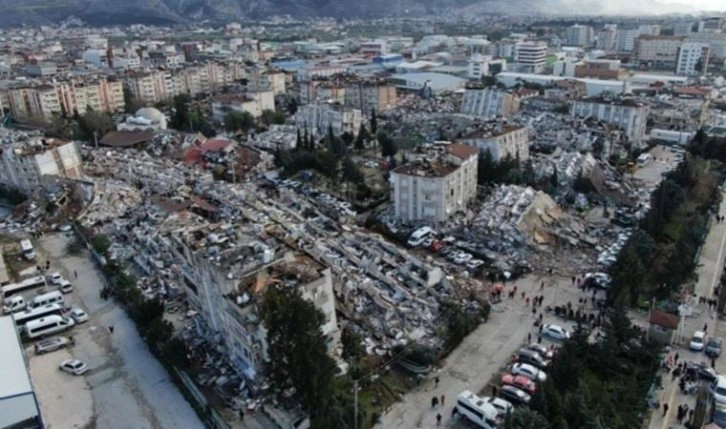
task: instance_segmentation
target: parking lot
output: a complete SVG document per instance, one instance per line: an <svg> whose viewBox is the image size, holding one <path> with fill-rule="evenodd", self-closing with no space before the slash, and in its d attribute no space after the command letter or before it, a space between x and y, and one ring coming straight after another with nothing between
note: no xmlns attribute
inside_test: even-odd
<svg viewBox="0 0 726 429"><path fill-rule="evenodd" d="M647 164L641 167L634 173L634 177L642 181L649 186L654 186L662 180L662 175L672 169L678 161L679 157L678 151L683 151L679 149L674 149L664 146L654 146L649 152L651 159Z"/></svg>
<svg viewBox="0 0 726 429"><path fill-rule="evenodd" d="M51 260L51 271L59 271L74 285L74 292L65 295L66 305L82 307L90 315L90 320L61 335L74 337L76 346L39 356L34 353L32 343L28 343L26 352L29 359L29 370L47 428L103 428L118 429L185 428L194 429L203 427L195 413L170 380L165 370L148 350L130 319L115 303L101 299L99 293L103 278L88 256L65 256L65 249L71 238L58 234L50 234L37 241L39 261ZM72 357L84 361L90 369L84 376L73 376L57 369L61 362Z"/></svg>

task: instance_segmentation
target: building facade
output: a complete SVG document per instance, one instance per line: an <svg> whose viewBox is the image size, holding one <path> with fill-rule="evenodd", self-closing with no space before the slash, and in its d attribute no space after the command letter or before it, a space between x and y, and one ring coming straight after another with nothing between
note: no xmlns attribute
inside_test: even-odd
<svg viewBox="0 0 726 429"><path fill-rule="evenodd" d="M362 121L362 112L358 109L352 108L338 104L330 103L314 103L299 107L295 115L296 126L300 129L306 129L315 136L326 136L330 127L334 134L338 136L346 132L357 135Z"/></svg>
<svg viewBox="0 0 726 429"><path fill-rule="evenodd" d="M570 46L589 46L592 42L594 38L593 35L593 28L590 26L575 24L567 29L567 44Z"/></svg>
<svg viewBox="0 0 726 429"><path fill-rule="evenodd" d="M452 143L445 146L442 153L435 157L429 154L425 154L415 161L401 166L391 171L390 178L395 215L400 219L411 221L422 220L437 222L445 221L456 212L466 209L468 203L476 196L478 167L478 149L465 145Z"/></svg>
<svg viewBox="0 0 726 429"><path fill-rule="evenodd" d="M247 112L256 118L260 117L265 110L274 110L274 96L272 91L249 92L242 96L226 94L221 94L212 98L212 114L214 121L223 122L227 114L232 111L241 112Z"/></svg>
<svg viewBox="0 0 726 429"><path fill-rule="evenodd" d="M520 103L519 97L509 92L490 87L482 89L466 89L462 99L461 108L460 113L487 118L500 117L507 117L519 111Z"/></svg>
<svg viewBox="0 0 726 429"><path fill-rule="evenodd" d="M494 161L499 162L505 158L519 159L521 161L526 161L530 157L529 145L530 141L528 128L516 126L506 126L498 125L494 127L476 130L461 138L460 142L477 148L481 151L488 151L491 155Z"/></svg>
<svg viewBox="0 0 726 429"><path fill-rule="evenodd" d="M521 72L530 73L540 73L544 71L546 63L547 51L547 43L540 41L524 41L516 44L514 51L515 61Z"/></svg>
<svg viewBox="0 0 726 429"><path fill-rule="evenodd" d="M574 101L571 108L571 115L575 117L587 118L590 117L596 118L623 130L625 136L632 142L640 144L643 140L646 129L646 125L649 109L647 105L629 100L610 100L599 97L587 98Z"/></svg>
<svg viewBox="0 0 726 429"><path fill-rule="evenodd" d="M636 58L639 63L644 64L658 68L670 69L674 69L678 58L678 53L685 38L681 36L657 36L641 35L636 40Z"/></svg>
<svg viewBox="0 0 726 429"><path fill-rule="evenodd" d="M19 189L23 192L29 193L42 185L42 176L54 176L73 179L81 177L83 173L81 157L74 143L50 138L33 137L29 140L0 146L0 184Z"/></svg>
<svg viewBox="0 0 726 429"><path fill-rule="evenodd" d="M710 54L710 48L707 44L690 42L686 42L681 45L678 55L678 58L676 68L676 74L687 76L697 76L706 74L707 72Z"/></svg>

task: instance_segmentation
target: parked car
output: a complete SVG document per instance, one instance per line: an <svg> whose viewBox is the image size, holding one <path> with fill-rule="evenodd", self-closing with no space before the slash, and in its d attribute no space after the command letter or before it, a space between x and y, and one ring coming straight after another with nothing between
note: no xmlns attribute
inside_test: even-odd
<svg viewBox="0 0 726 429"><path fill-rule="evenodd" d="M546 324L542 325L542 329L540 333L542 336L550 339L556 341L563 341L569 338L570 336L569 332L560 326L552 324Z"/></svg>
<svg viewBox="0 0 726 429"><path fill-rule="evenodd" d="M513 405L508 401L504 399L497 397L483 397L482 399L490 404L495 407L498 411L500 416L505 415L513 411Z"/></svg>
<svg viewBox="0 0 726 429"><path fill-rule="evenodd" d="M715 403L713 407L712 414L712 422L722 428L726 428L726 404Z"/></svg>
<svg viewBox="0 0 726 429"><path fill-rule="evenodd" d="M499 388L499 393L502 398L516 405L528 405L531 399L530 395L518 388L510 385L504 385Z"/></svg>
<svg viewBox="0 0 726 429"><path fill-rule="evenodd" d="M509 370L510 374L517 375L521 375L526 377L533 381L540 382L546 381L547 377L545 372L531 365L524 363L515 363Z"/></svg>
<svg viewBox="0 0 726 429"><path fill-rule="evenodd" d="M445 248L447 244L442 241L434 241L430 247L430 250L433 252L438 252Z"/></svg>
<svg viewBox="0 0 726 429"><path fill-rule="evenodd" d="M468 253L463 252L459 252L461 253L456 254L453 260L454 263L459 264L459 265L464 264L472 259L472 255Z"/></svg>
<svg viewBox="0 0 726 429"><path fill-rule="evenodd" d="M691 340L689 344L689 349L693 351L700 351L704 350L705 344L705 333L702 331L696 331L693 335Z"/></svg>
<svg viewBox="0 0 726 429"><path fill-rule="evenodd" d="M538 352L524 348L517 351L516 358L517 362L529 364L534 366L540 369L546 369L550 362L542 358L542 357Z"/></svg>
<svg viewBox="0 0 726 429"><path fill-rule="evenodd" d="M711 383L709 389L713 399L714 403L719 404L726 404L726 376L718 375Z"/></svg>
<svg viewBox="0 0 726 429"><path fill-rule="evenodd" d="M63 279L58 286L58 289L61 293L66 294L71 293L73 290L72 284L67 280Z"/></svg>
<svg viewBox="0 0 726 429"><path fill-rule="evenodd" d="M533 395L536 391L536 386L535 382L524 376L520 375L504 374L501 379L501 383L504 385L510 385L518 388L522 390L531 395Z"/></svg>
<svg viewBox="0 0 726 429"><path fill-rule="evenodd" d="M71 344L68 338L61 336L57 336L59 337L55 337L44 339L35 343L34 348L35 354L40 355L62 349L67 347Z"/></svg>
<svg viewBox="0 0 726 429"><path fill-rule="evenodd" d="M68 224L62 224L57 227L58 231L63 232L69 232L72 230L72 226Z"/></svg>
<svg viewBox="0 0 726 429"><path fill-rule="evenodd" d="M475 269L484 264L484 261L479 259L472 259L466 263L466 266L471 269Z"/></svg>
<svg viewBox="0 0 726 429"><path fill-rule="evenodd" d="M89 318L86 312L83 310L79 308L73 308L70 312L70 317L72 317L76 324L80 324L81 323L86 322L90 319Z"/></svg>
<svg viewBox="0 0 726 429"><path fill-rule="evenodd" d="M69 359L64 361L60 364L59 369L70 374L75 375L82 375L89 370L88 366L83 362L77 359Z"/></svg>
<svg viewBox="0 0 726 429"><path fill-rule="evenodd" d="M547 360L551 360L555 355L555 351L553 348L549 348L536 343L532 343L524 347L524 349L530 350L535 352L539 354L543 359Z"/></svg>
<svg viewBox="0 0 726 429"><path fill-rule="evenodd" d="M705 349L705 354L710 357L715 358L719 357L721 353L722 340L719 338L712 337L708 339Z"/></svg>

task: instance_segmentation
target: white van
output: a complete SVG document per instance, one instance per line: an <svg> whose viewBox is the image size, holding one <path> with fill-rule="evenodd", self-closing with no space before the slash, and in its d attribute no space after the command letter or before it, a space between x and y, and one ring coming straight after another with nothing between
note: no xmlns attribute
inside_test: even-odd
<svg viewBox="0 0 726 429"><path fill-rule="evenodd" d="M463 391L458 397L457 402L454 408L453 414L459 414L478 427L485 429L496 429L499 425L499 413L497 408L483 398L476 395L469 391Z"/></svg>
<svg viewBox="0 0 726 429"><path fill-rule="evenodd" d="M639 167L642 167L648 164L652 158L651 154L645 153L640 155L637 159L637 163Z"/></svg>
<svg viewBox="0 0 726 429"><path fill-rule="evenodd" d="M416 247L420 245L427 239L431 237L434 233L433 229L429 227L425 226L420 228L413 232L408 241L408 246L412 247Z"/></svg>
<svg viewBox="0 0 726 429"><path fill-rule="evenodd" d="M35 252L32 244L30 240L28 239L23 239L20 243L22 252L24 257L28 260L35 260L37 256Z"/></svg>
<svg viewBox="0 0 726 429"><path fill-rule="evenodd" d="M24 310L27 306L27 304L23 297L19 295L15 295L5 299L3 309L3 314L9 314Z"/></svg>
<svg viewBox="0 0 726 429"><path fill-rule="evenodd" d="M58 289L61 293L65 294L70 293L74 290L71 284L68 280L63 279L60 283L58 287Z"/></svg>
<svg viewBox="0 0 726 429"><path fill-rule="evenodd" d="M64 305L64 299L63 294L59 291L55 291L47 293L38 296L34 298L30 305L32 307L38 307L43 306L49 304L55 304Z"/></svg>
<svg viewBox="0 0 726 429"><path fill-rule="evenodd" d="M25 333L28 338L32 339L65 331L73 327L75 323L72 319L56 315L52 315L46 317L28 322L25 327Z"/></svg>
<svg viewBox="0 0 726 429"><path fill-rule="evenodd" d="M60 273L58 272L54 272L47 276L47 281L52 285L60 285L61 283L64 279Z"/></svg>

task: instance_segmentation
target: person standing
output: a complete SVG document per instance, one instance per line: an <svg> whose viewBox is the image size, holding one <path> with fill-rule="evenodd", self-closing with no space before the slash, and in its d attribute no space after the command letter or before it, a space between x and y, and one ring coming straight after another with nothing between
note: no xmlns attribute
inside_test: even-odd
<svg viewBox="0 0 726 429"><path fill-rule="evenodd" d="M445 395L442 394L440 400L440 401L442 408L445 404Z"/></svg>
<svg viewBox="0 0 726 429"><path fill-rule="evenodd" d="M439 426L440 426L442 418L441 414L439 413L437 413L436 418L437 422L436 425Z"/></svg>
<svg viewBox="0 0 726 429"><path fill-rule="evenodd" d="M436 376L434 382L435 380L435 387L438 387L439 383L439 381L440 381L438 376Z"/></svg>
<svg viewBox="0 0 726 429"><path fill-rule="evenodd" d="M668 412L669 406L667 403L664 403L663 406L663 417L665 417Z"/></svg>

